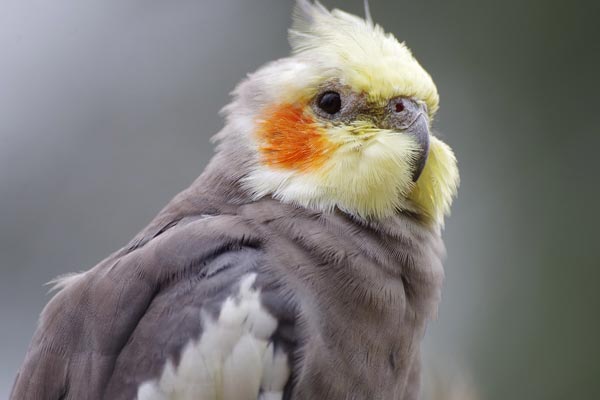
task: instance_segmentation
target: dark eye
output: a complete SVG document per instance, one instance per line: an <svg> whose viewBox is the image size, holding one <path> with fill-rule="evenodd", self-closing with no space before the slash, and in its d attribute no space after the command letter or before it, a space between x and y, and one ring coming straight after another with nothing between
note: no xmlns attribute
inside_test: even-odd
<svg viewBox="0 0 600 400"><path fill-rule="evenodd" d="M324 111L329 114L335 114L340 111L341 107L341 98L338 92L331 91L327 91L321 95L318 101L318 107Z"/></svg>
<svg viewBox="0 0 600 400"><path fill-rule="evenodd" d="M402 99L398 99L395 105L395 112L399 113L405 110L405 105L403 100Z"/></svg>

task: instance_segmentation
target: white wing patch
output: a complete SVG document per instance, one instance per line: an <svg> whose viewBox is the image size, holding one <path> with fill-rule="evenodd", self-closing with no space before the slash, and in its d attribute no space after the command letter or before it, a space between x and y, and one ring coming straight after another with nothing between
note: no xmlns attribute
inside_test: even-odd
<svg viewBox="0 0 600 400"><path fill-rule="evenodd" d="M178 367L168 360L160 378L145 382L138 388L137 400L282 400L283 391L290 374L287 355L280 349L275 350L269 339L277 327L277 320L261 306L259 290L252 288L257 274L249 274L242 277L239 292L236 296L230 296L225 302L216 321L209 316L203 313L203 332L198 341L192 341L184 348Z"/></svg>

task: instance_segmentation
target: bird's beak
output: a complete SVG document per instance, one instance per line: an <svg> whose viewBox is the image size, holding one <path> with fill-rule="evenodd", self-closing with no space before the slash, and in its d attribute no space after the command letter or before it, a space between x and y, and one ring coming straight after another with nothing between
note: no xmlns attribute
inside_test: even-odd
<svg viewBox="0 0 600 400"><path fill-rule="evenodd" d="M425 166L429 152L429 145L430 141L429 136L429 124L428 119L425 113L421 112L415 118L404 130L404 133L408 134L414 137L419 147L417 156L415 160L413 174L412 178L413 182L416 182L420 176Z"/></svg>

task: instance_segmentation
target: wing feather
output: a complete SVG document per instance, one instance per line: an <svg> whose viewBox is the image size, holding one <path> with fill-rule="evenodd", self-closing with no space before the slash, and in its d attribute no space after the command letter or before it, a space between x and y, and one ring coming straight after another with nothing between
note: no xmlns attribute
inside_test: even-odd
<svg viewBox="0 0 600 400"><path fill-rule="evenodd" d="M87 272L58 282L59 291L43 311L40 322L14 386L11 398L16 400L39 399L188 399L235 399L282 398L284 387L290 377L287 356L273 347L278 323L276 317L266 310L261 301L261 290L254 285L264 256L259 236L238 217L222 215L209 217L187 218L185 223L166 224L168 228L156 233L150 239L138 238L139 244L117 253Z"/></svg>

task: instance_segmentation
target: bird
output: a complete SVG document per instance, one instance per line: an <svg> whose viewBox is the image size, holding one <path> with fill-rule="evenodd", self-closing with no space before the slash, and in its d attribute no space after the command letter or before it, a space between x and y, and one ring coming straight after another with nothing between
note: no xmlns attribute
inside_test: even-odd
<svg viewBox="0 0 600 400"><path fill-rule="evenodd" d="M452 149L435 135L432 126L439 104L439 94L431 76L419 63L406 45L373 21L368 9L364 18L308 0L297 0L289 33L291 55L268 63L249 75L233 90L231 102L224 107L225 125L215 136L216 153L196 180L174 198L129 243L87 271L61 276L53 282L55 293L42 312L36 330L13 385L11 400L133 399L144 400L185 400L418 399L421 385L421 344L428 322L436 316L444 277L445 248L442 238L444 224L460 182L457 161Z"/></svg>

